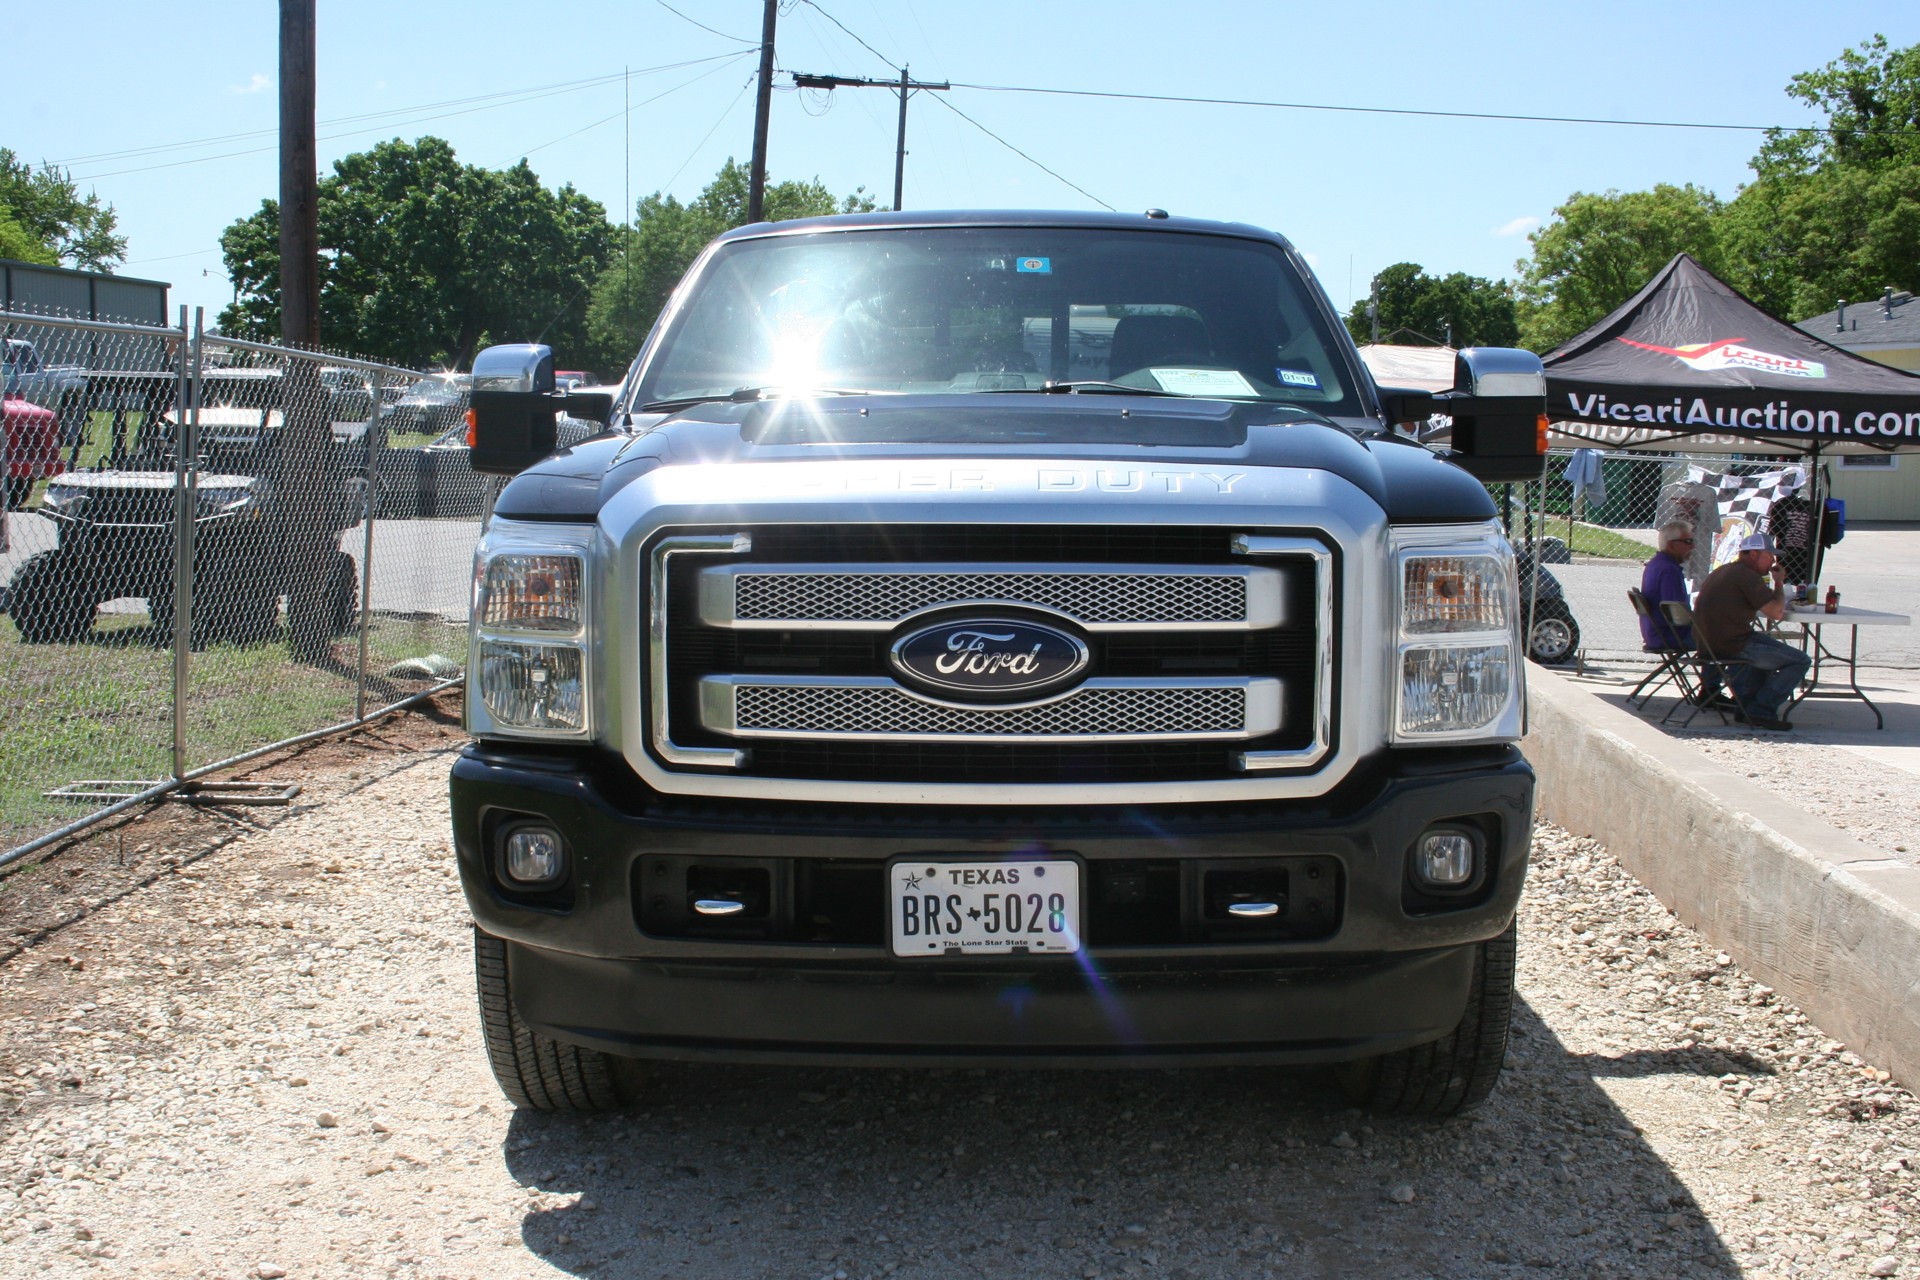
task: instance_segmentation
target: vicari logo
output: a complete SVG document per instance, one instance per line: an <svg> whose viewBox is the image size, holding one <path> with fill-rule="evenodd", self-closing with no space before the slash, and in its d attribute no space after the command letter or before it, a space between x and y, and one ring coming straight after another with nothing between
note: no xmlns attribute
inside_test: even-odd
<svg viewBox="0 0 1920 1280"><path fill-rule="evenodd" d="M1744 368L1798 378L1824 378L1826 373L1824 364L1795 357L1782 356L1741 345L1742 339L1728 339L1676 347L1668 347L1639 342L1622 337L1617 340L1627 345L1672 356L1694 370L1709 372L1730 368Z"/></svg>

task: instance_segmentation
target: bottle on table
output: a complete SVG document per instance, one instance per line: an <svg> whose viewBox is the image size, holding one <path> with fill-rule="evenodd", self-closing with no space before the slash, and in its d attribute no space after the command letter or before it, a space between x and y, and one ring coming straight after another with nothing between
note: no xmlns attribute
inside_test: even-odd
<svg viewBox="0 0 1920 1280"><path fill-rule="evenodd" d="M1839 594L1836 587L1830 585L1826 594L1824 608L1827 613L1836 613L1838 608Z"/></svg>

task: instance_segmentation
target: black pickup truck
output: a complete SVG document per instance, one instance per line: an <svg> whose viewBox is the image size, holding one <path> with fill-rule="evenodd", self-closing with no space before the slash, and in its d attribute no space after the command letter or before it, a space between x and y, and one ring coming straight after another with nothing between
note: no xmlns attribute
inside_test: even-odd
<svg viewBox="0 0 1920 1280"><path fill-rule="evenodd" d="M1543 394L1538 359L1517 350L1462 351L1452 393L1378 389L1297 251L1277 234L1151 212L1143 216L1032 213L872 214L749 226L720 237L690 269L616 392L560 392L544 346L493 347L474 362L474 467L510 475L477 552L466 713L473 739L451 774L454 837L475 933L479 1002L496 1078L518 1105L579 1110L620 1104L631 1058L900 1065L1337 1063L1353 1097L1384 1110L1444 1115L1487 1096L1505 1053L1534 779L1520 752L1525 667L1513 555L1483 482L1539 475ZM1455 454L1440 457L1397 427L1451 413ZM553 453L560 413L605 430Z"/></svg>

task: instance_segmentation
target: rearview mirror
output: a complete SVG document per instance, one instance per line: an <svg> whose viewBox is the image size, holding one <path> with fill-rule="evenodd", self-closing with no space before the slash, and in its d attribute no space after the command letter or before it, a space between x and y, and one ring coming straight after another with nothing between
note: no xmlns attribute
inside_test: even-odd
<svg viewBox="0 0 1920 1280"><path fill-rule="evenodd" d="M552 453L557 445L557 415L564 399L555 392L554 363L550 347L536 344L507 344L484 349L475 357L470 401L468 437L471 468L478 473L513 475Z"/></svg>
<svg viewBox="0 0 1920 1280"><path fill-rule="evenodd" d="M1444 456L1485 483L1539 479L1543 469L1547 437L1545 373L1538 355L1524 350L1500 348L1467 348L1456 353L1453 390L1433 396L1433 411L1452 416L1451 451Z"/></svg>

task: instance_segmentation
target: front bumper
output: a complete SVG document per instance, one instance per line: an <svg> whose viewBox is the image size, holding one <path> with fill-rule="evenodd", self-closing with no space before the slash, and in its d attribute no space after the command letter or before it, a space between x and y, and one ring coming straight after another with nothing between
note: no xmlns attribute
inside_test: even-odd
<svg viewBox="0 0 1920 1280"><path fill-rule="evenodd" d="M614 759L572 752L507 751L481 744L466 749L452 771L453 825L462 883L478 926L508 941L509 974L519 1017L544 1035L626 1056L795 1062L1100 1064L1339 1061L1433 1040L1453 1029L1465 1008L1476 946L1506 929L1517 905L1530 839L1533 775L1516 750L1387 753L1317 802L1098 810L916 810L845 805L697 804L647 791ZM1191 935L1169 941L1088 946L1079 956L898 960L880 943L662 935L644 929L635 891L643 867L730 860L876 866L903 853L1035 854L1077 855L1087 867L1147 862L1184 864L1330 856L1340 868L1337 922L1317 936L1244 941ZM1407 856L1419 833L1436 821L1476 821L1487 833L1488 875L1472 893L1442 904L1407 893ZM574 857L571 879L548 895L515 895L497 873L492 845L504 820L541 818L562 831Z"/></svg>

